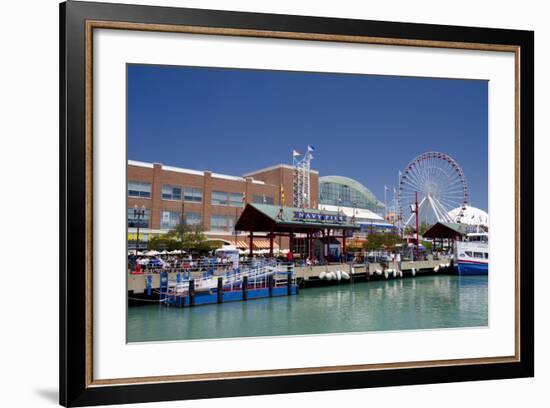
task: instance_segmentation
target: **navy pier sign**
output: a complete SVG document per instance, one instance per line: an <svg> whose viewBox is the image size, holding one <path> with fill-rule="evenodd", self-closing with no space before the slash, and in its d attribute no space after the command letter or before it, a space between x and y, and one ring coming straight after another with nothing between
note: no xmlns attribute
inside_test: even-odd
<svg viewBox="0 0 550 408"><path fill-rule="evenodd" d="M345 215L315 213L302 211L294 211L293 219L306 220L317 221L340 222L346 222L347 218Z"/></svg>

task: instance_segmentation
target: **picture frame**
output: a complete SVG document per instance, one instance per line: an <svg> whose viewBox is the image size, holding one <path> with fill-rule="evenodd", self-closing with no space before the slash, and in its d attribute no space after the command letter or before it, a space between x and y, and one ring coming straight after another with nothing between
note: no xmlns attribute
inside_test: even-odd
<svg viewBox="0 0 550 408"><path fill-rule="evenodd" d="M60 336L60 405L81 406L315 391L527 377L534 376L534 68L534 32L527 31L297 16L68 1L60 5ZM334 44L371 44L390 47L397 46L427 49L475 50L513 53L515 60L515 159L508 165L514 168L515 296L513 300L515 307L515 354L507 356L305 367L176 375L98 379L93 376L94 352L98 351L94 339L93 315L94 305L93 279L94 261L94 185L93 172L95 163L93 139L94 84L93 80L94 30L101 29L147 32L180 33L219 36L327 42Z"/></svg>

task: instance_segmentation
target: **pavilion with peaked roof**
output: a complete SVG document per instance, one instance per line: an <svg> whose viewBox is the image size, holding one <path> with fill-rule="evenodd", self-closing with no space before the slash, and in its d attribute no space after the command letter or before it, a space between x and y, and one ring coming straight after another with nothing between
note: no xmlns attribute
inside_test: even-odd
<svg viewBox="0 0 550 408"><path fill-rule="evenodd" d="M468 225L456 223L451 223L437 222L426 231L423 235L424 238L435 239L446 239L457 240L462 239L469 231Z"/></svg>
<svg viewBox="0 0 550 408"><path fill-rule="evenodd" d="M249 246L251 256L254 243L254 233L266 233L269 239L269 255L273 256L274 238L278 236L289 237L290 245L290 257L293 257L295 234L305 234L307 243L306 247L307 257L312 257L312 239L320 239L323 243L324 257L328 256L328 246L332 238L342 238L342 252L346 254L346 239L353 235L353 231L359 230L360 226L356 224L354 219L338 212L313 209L306 209L265 204L248 203L235 224L235 230L249 232Z"/></svg>

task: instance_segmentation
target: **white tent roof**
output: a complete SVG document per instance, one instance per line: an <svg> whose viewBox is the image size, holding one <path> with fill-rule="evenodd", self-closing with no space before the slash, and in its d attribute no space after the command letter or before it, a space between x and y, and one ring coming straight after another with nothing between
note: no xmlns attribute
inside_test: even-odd
<svg viewBox="0 0 550 408"><path fill-rule="evenodd" d="M448 213L454 222L458 222L463 224L472 225L477 225L488 226L489 222L489 216L487 212L478 208L470 206L466 206L466 208L463 212L463 214L460 218L461 207L458 207L452 210Z"/></svg>

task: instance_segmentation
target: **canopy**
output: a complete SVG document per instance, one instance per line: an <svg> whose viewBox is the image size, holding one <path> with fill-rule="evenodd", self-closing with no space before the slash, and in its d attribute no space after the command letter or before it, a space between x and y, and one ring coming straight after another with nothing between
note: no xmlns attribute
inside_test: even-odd
<svg viewBox="0 0 550 408"><path fill-rule="evenodd" d="M423 235L424 238L436 239L461 239L468 231L467 225L455 223L448 223L438 222L428 229Z"/></svg>
<svg viewBox="0 0 550 408"><path fill-rule="evenodd" d="M274 205L250 203L244 209L235 226L236 230L242 231L265 232L287 232L292 231L296 232L319 231L325 229L352 230L359 230L360 226L350 221L349 217L341 213L314 209L304 209L292 207L282 207Z"/></svg>

